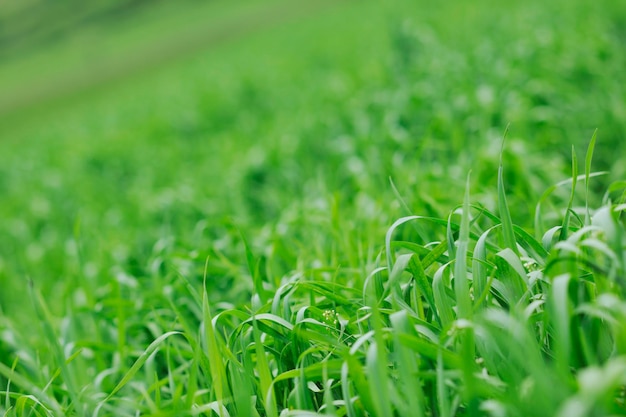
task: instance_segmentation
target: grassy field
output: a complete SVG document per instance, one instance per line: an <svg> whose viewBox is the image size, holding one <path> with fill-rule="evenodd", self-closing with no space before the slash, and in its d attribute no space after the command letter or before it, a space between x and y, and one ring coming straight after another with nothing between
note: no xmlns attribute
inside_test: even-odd
<svg viewBox="0 0 626 417"><path fill-rule="evenodd" d="M384 416L553 416L626 416L626 99L626 4L610 0L448 1L268 1L185 1L185 7L129 1L114 6L100 0L70 19L63 6L51 10L64 18L39 29L37 1L0 8L0 37L0 406L1 416ZM20 27L11 16L33 16Z"/></svg>

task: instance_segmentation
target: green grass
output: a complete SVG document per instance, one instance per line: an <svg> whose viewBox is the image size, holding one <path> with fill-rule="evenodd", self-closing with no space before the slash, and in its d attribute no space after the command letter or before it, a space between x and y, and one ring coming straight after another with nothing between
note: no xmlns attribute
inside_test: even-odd
<svg viewBox="0 0 626 417"><path fill-rule="evenodd" d="M0 69L11 96L31 95L17 107L6 106L0 137L0 416L90 415L219 416L614 416L626 414L626 265L624 124L626 99L623 44L626 9L619 2L539 1L498 3L482 0L472 3L338 2L303 13L281 9L278 2L215 3L169 13L165 3L127 18L128 26L97 26L110 36L115 78L77 70L74 43L60 40L50 51L33 43ZM235 34L179 54L169 62L138 67L122 62L142 45L154 45L181 22L189 22L188 33L201 33L203 15L214 32L224 25ZM29 79L52 54L58 58L42 85L77 77L77 84L47 94ZM257 7L268 18L249 28L249 12Z"/></svg>

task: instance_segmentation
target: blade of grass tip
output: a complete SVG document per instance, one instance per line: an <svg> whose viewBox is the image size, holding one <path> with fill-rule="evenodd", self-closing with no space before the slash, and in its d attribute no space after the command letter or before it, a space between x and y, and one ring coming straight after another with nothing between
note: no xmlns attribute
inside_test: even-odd
<svg viewBox="0 0 626 417"><path fill-rule="evenodd" d="M394 195L399 202L401 206L406 213L407 216L410 216L413 212L408 205L400 193L396 186L391 177L389 177L389 181ZM413 226L414 230L419 234L422 239L426 238L423 233L423 229L419 225L414 223Z"/></svg>
<svg viewBox="0 0 626 417"><path fill-rule="evenodd" d="M560 232L559 240L566 240L568 236L570 217L574 199L578 176L578 163L575 151L574 146L572 146L572 183L570 195L566 212L565 213L563 221L562 228Z"/></svg>
<svg viewBox="0 0 626 417"><path fill-rule="evenodd" d="M395 221L392 225L387 231L385 239L386 254L388 270L392 270L393 264L393 259L391 247L391 242L395 229L401 225L409 221L417 219L422 218L422 216L418 216L412 215L414 216L409 216L401 218Z"/></svg>
<svg viewBox="0 0 626 417"><path fill-rule="evenodd" d="M410 209L408 205L403 198L397 188L391 177L389 177L389 181L392 189L392 191L399 202L402 208L406 211L407 215L411 215L412 211Z"/></svg>
<svg viewBox="0 0 626 417"><path fill-rule="evenodd" d="M382 278L380 278L380 274L387 268L384 267L378 267L368 275L363 284L363 300L366 305L371 305L375 304L379 302L382 296L384 288L382 286ZM310 304L314 304L313 299Z"/></svg>
<svg viewBox="0 0 626 417"><path fill-rule="evenodd" d="M589 181L591 170L591 164L597 136L597 128L593 134L588 147L585 159L585 210L585 225L589 225L591 221L590 217L589 202Z"/></svg>
<svg viewBox="0 0 626 417"><path fill-rule="evenodd" d="M541 234L544 229L541 214L541 206L554 191L560 187L568 185L572 182L572 177L552 185L547 189L544 192L538 201L536 207L534 220L535 232L535 236L537 240L541 240ZM600 176L606 175L610 172L606 171L599 171L599 172L588 173L588 179L593 178ZM578 176L577 180L581 180L585 179L586 175L582 175ZM603 200L603 204L607 203Z"/></svg>
<svg viewBox="0 0 626 417"><path fill-rule="evenodd" d="M196 365L191 368L195 371L190 373L188 386L187 386L186 390L188 394L186 397L186 405L189 409L193 404L194 398L192 394L195 390L196 384L193 382L197 380L197 370L201 370L204 375L210 375L210 366L209 361L202 348L202 341L196 339L196 331L192 329L192 325L186 317L186 316L182 314L172 297L169 297L168 301L170 306L182 328L182 333L189 345L193 354L193 363ZM197 303L201 306L202 302L197 293ZM189 289L191 289L191 284L187 281L186 283Z"/></svg>
<svg viewBox="0 0 626 417"><path fill-rule="evenodd" d="M503 233L505 245L515 252L515 254L519 256L519 252L517 246L511 217L506 198L503 177L503 162L504 146L507 134L508 134L509 127L508 124L503 135L498 174L498 181L497 185L498 197L498 207L503 229Z"/></svg>
<svg viewBox="0 0 626 417"><path fill-rule="evenodd" d="M261 300L265 300L267 296L269 296L268 292L263 288L263 278L260 272L259 267L259 263L254 255L250 246L244 234L240 230L240 234L245 247L246 259L249 271L253 281L254 288L256 293L261 299Z"/></svg>
<svg viewBox="0 0 626 417"><path fill-rule="evenodd" d="M537 239L541 239L541 234L544 227L542 218L541 213L541 207L545 200L551 195L553 191L557 189L557 185L553 185L548 188L542 195L538 201L535 208L534 222L535 236Z"/></svg>
<svg viewBox="0 0 626 417"><path fill-rule="evenodd" d="M205 265L202 294L202 304L203 324L204 334L211 372L212 385L214 389L217 401L221 403L227 395L228 386L226 382L227 380L223 359L223 355L221 354L212 320L206 287L206 282L209 257L206 258Z"/></svg>

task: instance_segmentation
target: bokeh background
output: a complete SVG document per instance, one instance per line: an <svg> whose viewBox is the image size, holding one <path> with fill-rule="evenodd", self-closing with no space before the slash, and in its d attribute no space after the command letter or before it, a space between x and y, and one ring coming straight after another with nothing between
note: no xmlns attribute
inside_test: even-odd
<svg viewBox="0 0 626 417"><path fill-rule="evenodd" d="M611 181L624 178L624 139L626 120L626 2L604 0L454 1L441 2L296 0L63 1L23 0L0 2L0 309L15 323L28 323L31 312L26 299L30 279L50 301L52 311L62 316L68 304L105 310L110 297L148 299L183 275L199 282L208 255L213 300L246 303L250 295L241 236L243 231L276 280L295 269L319 265L340 265L367 273L389 224L405 213L444 216L460 202L465 178L471 168L473 200L495 208L495 181L503 133L510 124L504 155L508 188L516 223L532 227L536 201L547 187L571 175L572 144L581 160L594 130L599 129L593 170L610 172L591 185L598 201Z"/></svg>

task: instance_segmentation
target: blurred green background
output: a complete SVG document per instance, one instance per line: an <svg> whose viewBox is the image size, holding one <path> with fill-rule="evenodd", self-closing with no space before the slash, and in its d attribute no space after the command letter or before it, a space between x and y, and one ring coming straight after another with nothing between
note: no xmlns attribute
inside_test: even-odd
<svg viewBox="0 0 626 417"><path fill-rule="evenodd" d="M392 220L408 213L442 216L460 202L466 173L472 168L473 198L492 209L495 205L494 187L502 134L511 125L505 152L508 188L517 223L531 226L536 200L548 186L569 176L572 143L581 157L595 129L600 129L593 169L611 172L592 185L599 194L607 183L624 176L624 134L626 130L626 3L606 0L478 2L373 1L187 0L173 1L6 1L0 4L0 276L0 307L18 317L29 308L20 305L29 278L49 297L60 296L51 308L60 313L70 298L92 305L108 298L111 278L129 276L152 283L141 289L159 291L180 273L200 279L205 256L210 255L215 299L245 302L250 296L239 229L251 238L254 249L265 257L269 274L277 279L295 269L315 265L343 266L366 272ZM393 191L391 177L401 198Z"/></svg>
<svg viewBox="0 0 626 417"><path fill-rule="evenodd" d="M36 106L42 107L59 98L144 72L239 37L248 36L285 21L301 18L329 6L331 2L299 2L244 0L235 2L188 0L178 2L129 0L125 1L96 1L87 3L72 1L51 2L47 1L3 2L0 11L0 50L2 99L0 109L2 113L19 113L20 109Z"/></svg>

